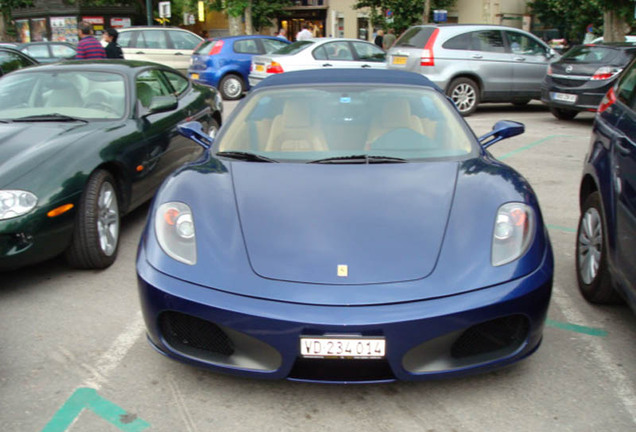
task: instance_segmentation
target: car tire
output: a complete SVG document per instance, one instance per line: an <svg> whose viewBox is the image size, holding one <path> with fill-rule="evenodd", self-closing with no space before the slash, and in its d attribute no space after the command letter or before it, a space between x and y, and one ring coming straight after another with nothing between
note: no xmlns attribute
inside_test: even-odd
<svg viewBox="0 0 636 432"><path fill-rule="evenodd" d="M458 78L453 80L448 88L447 94L455 104L462 116L468 116L474 113L479 103L480 91L479 87L476 82L468 78Z"/></svg>
<svg viewBox="0 0 636 432"><path fill-rule="evenodd" d="M235 100L239 99L242 95L245 89L245 85L241 77L237 75L233 74L228 74L222 78L219 84L219 90L223 99L226 100Z"/></svg>
<svg viewBox="0 0 636 432"><path fill-rule="evenodd" d="M120 233L120 224L119 201L117 190L117 185L113 177L107 170L97 170L90 176L80 200L75 221L75 225L71 244L65 254L68 263L75 268L92 269L102 269L111 265L115 260L118 249Z"/></svg>
<svg viewBox="0 0 636 432"><path fill-rule="evenodd" d="M599 304L610 304L619 303L621 299L617 292L613 289L607 261L607 238L600 196L599 192L592 192L584 202L577 232L576 249L576 266L578 286L583 297L589 302Z"/></svg>
<svg viewBox="0 0 636 432"><path fill-rule="evenodd" d="M562 120L570 120L574 119L577 115L578 111L569 109L550 107L550 111L557 119Z"/></svg>

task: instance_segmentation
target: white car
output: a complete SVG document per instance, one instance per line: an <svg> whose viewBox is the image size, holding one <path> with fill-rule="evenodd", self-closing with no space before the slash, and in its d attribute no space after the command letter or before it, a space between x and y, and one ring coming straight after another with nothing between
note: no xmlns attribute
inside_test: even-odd
<svg viewBox="0 0 636 432"><path fill-rule="evenodd" d="M360 68L386 69L386 52L374 44L363 40L340 38L316 38L295 42L280 49L272 54L253 57L249 79L250 86L254 86L267 77L279 73L309 69Z"/></svg>
<svg viewBox="0 0 636 432"><path fill-rule="evenodd" d="M137 60L150 61L171 67L185 74L190 64L190 59L196 46L204 39L188 30L172 27L151 26L147 27L140 26L119 29L118 43L122 48L125 60Z"/></svg>
<svg viewBox="0 0 636 432"><path fill-rule="evenodd" d="M625 38L625 42L636 43L636 36L634 35L626 35ZM599 44L603 43L603 37L599 37L594 39L590 42L593 44Z"/></svg>

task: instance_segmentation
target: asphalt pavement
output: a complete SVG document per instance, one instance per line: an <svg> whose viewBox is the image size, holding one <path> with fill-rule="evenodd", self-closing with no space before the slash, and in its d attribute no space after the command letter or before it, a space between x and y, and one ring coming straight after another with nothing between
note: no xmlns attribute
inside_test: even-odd
<svg viewBox="0 0 636 432"><path fill-rule="evenodd" d="M495 144L490 152L523 173L537 193L552 241L556 266L553 296L542 346L532 357L504 370L466 378L425 382L341 386L241 379L183 365L157 354L146 342L137 293L134 263L136 250L148 207L144 206L124 219L119 257L113 266L103 271L71 271L60 259L26 269L0 274L0 432L44 431L48 432L77 431L340 431L636 431L636 317L627 307L600 307L587 304L578 293L574 265L575 234L579 212L577 197L583 161L589 142L593 114L584 113L572 121L557 121L542 104L534 102L522 109L505 104L483 106L467 120L478 136L488 132L497 120L508 119L526 123L526 134ZM225 102L226 116L237 103Z"/></svg>

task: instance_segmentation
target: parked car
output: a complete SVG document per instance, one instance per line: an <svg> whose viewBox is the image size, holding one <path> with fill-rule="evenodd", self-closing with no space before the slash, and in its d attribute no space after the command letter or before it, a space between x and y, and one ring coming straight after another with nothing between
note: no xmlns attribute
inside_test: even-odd
<svg viewBox="0 0 636 432"><path fill-rule="evenodd" d="M138 287L150 343L163 354L186 363L243 376L330 382L412 380L461 375L501 367L527 357L539 347L551 292L553 271L551 246L536 197L527 181L516 171L493 158L485 148L502 139L523 133L523 124L504 120L478 140L448 98L424 76L400 71L320 70L283 73L266 79L249 93L215 140L205 135L196 123L181 126L182 132L206 147L206 156L169 176L155 197L139 247L137 262Z"/></svg>
<svg viewBox="0 0 636 432"><path fill-rule="evenodd" d="M636 35L626 35L624 40L625 42L636 43ZM593 44L601 44L604 42L604 38L602 37L597 37L590 42Z"/></svg>
<svg viewBox="0 0 636 432"><path fill-rule="evenodd" d="M345 68L386 69L386 56L384 51L375 44L357 39L333 38L317 38L295 42L282 48L274 53L266 56L253 56L249 81L250 85L254 86L269 76L285 72L312 69L340 69Z"/></svg>
<svg viewBox="0 0 636 432"><path fill-rule="evenodd" d="M0 48L0 77L13 71L31 66L39 65L38 61L30 57L30 56L10 47L2 46Z"/></svg>
<svg viewBox="0 0 636 432"><path fill-rule="evenodd" d="M613 303L624 299L636 313L636 224L636 110L636 60L633 60L616 84L608 92L602 101L595 117L590 145L585 161L579 196L581 212L576 243L576 263L578 284L583 297L593 303Z"/></svg>
<svg viewBox="0 0 636 432"><path fill-rule="evenodd" d="M76 48L72 44L63 42L33 42L19 45L18 49L22 52L27 54L34 58L39 62L43 64L52 63L75 58L76 54Z"/></svg>
<svg viewBox="0 0 636 432"><path fill-rule="evenodd" d="M615 45L577 45L564 54L560 59L549 66L541 88L541 98L544 103L549 106L551 113L557 118L563 120L571 120L581 111L596 111L601 100L607 92L615 83L624 67L636 56L636 46L629 44Z"/></svg>
<svg viewBox="0 0 636 432"><path fill-rule="evenodd" d="M530 33L517 29L504 26L486 25L441 25L431 24L410 27L401 35L387 54L387 64L389 68L411 71L422 74L441 87L455 103L462 114L466 116L472 114L481 102L511 102L517 105L527 104L531 99L541 99L540 87L549 63L558 58L558 54L542 41Z"/></svg>
<svg viewBox="0 0 636 432"><path fill-rule="evenodd" d="M185 74L189 66L190 58L198 44L204 39L194 33L184 29L170 27L148 26L138 26L118 29L119 34L117 42L121 46L125 59L134 60L151 61L171 67Z"/></svg>
<svg viewBox="0 0 636 432"><path fill-rule="evenodd" d="M233 36L208 39L196 48L191 58L188 74L191 79L213 86L219 89L224 99L231 100L239 99L245 91L250 89L248 79L252 57L261 54L269 54L287 45L289 41L272 36L254 35L247 36Z"/></svg>
<svg viewBox="0 0 636 432"><path fill-rule="evenodd" d="M201 149L176 133L177 124L195 117L214 133L221 123L222 102L215 89L193 83L172 69L148 62L96 61L82 60L42 66L16 71L0 79L0 244L0 270L10 270L45 260L63 253L72 266L80 268L105 268L115 260L118 248L121 217L152 197L158 185L172 170L200 155Z"/></svg>

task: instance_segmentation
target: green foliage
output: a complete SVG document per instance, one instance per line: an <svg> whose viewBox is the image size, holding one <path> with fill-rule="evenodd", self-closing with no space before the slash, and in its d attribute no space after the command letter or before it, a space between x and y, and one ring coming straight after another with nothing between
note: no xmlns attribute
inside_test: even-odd
<svg viewBox="0 0 636 432"><path fill-rule="evenodd" d="M266 27L270 26L273 19L283 14L283 8L293 4L291 0L252 0L252 23L255 30L259 30ZM243 16L248 5L248 0L208 0L208 5L212 10L223 11L227 12L231 16L236 17Z"/></svg>
<svg viewBox="0 0 636 432"><path fill-rule="evenodd" d="M545 28L557 28L568 41L581 42L589 24L593 25L595 35L599 36L603 34L603 10L614 10L624 19L627 24L633 24L634 10L634 2L630 0L535 0L528 3L533 13Z"/></svg>
<svg viewBox="0 0 636 432"><path fill-rule="evenodd" d="M371 10L370 15L371 23L374 27L384 29L393 28L398 35L400 33L410 26L422 23L422 18L424 10L424 0L359 0L354 4L354 8L359 9L367 7ZM431 0L429 21L432 21L433 15L433 11L437 9L445 9L447 10L455 5L456 0ZM386 11L392 11L392 19L386 20Z"/></svg>

